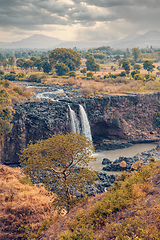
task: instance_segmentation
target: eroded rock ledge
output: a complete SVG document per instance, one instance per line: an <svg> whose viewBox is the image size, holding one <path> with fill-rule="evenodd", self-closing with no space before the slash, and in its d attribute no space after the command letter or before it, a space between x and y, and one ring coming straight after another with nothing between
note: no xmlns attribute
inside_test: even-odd
<svg viewBox="0 0 160 240"><path fill-rule="evenodd" d="M91 128L93 139L97 149L112 149L125 147L138 142L150 142L159 140L159 128L153 128L153 122L155 114L159 112L157 101L160 99L160 94L138 94L136 95L110 96L106 95L102 97L95 97L91 99L86 99L77 95L77 98L70 99L64 98L59 98L59 101L44 100L32 102L28 102L22 105L15 105L15 113L12 120L13 128L10 134L6 138L4 147L1 151L1 155L2 163L9 165L18 164L18 153L31 141L35 142L39 139L45 139L55 133L71 131L69 111L68 105L69 103L79 119L79 104L83 105L87 113Z"/></svg>

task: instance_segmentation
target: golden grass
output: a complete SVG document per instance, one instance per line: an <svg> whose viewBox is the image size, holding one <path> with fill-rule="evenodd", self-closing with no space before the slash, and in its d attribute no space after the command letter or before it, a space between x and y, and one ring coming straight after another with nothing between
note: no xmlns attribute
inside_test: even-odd
<svg viewBox="0 0 160 240"><path fill-rule="evenodd" d="M36 234L38 230L42 225L44 221L51 221L55 218L56 214L53 210L51 204L51 198L52 198L44 188L43 186L32 186L28 184L23 184L21 183L24 178L21 172L20 168L12 168L5 166L0 165L0 226L1 224L0 233L0 239L21 239L25 235L29 236L32 233Z"/></svg>
<svg viewBox="0 0 160 240"><path fill-rule="evenodd" d="M60 78L51 78L43 80L43 84L44 83L48 85L53 84L63 85L67 85L75 87L79 87L81 88L80 93L85 97L93 97L93 95L97 95L98 96L104 94L108 95L117 94L139 93L151 93L160 91L160 83L158 82L151 81L147 82L146 83L141 80L136 80L128 78L129 79L122 77L124 78L118 77L117 79L113 79L109 78L105 79L95 78L95 80L90 80L79 78L67 78L69 79L62 78L58 77Z"/></svg>

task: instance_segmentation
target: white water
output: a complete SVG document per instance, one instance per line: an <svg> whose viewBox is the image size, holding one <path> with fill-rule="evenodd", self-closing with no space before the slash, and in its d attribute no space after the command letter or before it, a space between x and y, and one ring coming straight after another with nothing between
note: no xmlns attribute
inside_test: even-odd
<svg viewBox="0 0 160 240"><path fill-rule="evenodd" d="M69 108L70 117L71 121L71 131L74 133L80 134L80 131L79 122L74 111L69 107L71 106L68 106Z"/></svg>
<svg viewBox="0 0 160 240"><path fill-rule="evenodd" d="M64 95L64 93L63 89L58 89L60 90L49 92L44 92L36 94L36 97L40 99L47 99L54 100L54 98L50 96L50 94L54 95L52 94L57 95L63 93Z"/></svg>
<svg viewBox="0 0 160 240"><path fill-rule="evenodd" d="M144 144L136 144L130 147L122 149L111 150L98 152L92 155L97 159L94 162L89 164L92 168L94 170L98 171L102 171L103 166L102 163L103 158L107 158L113 161L119 158L120 157L133 157L137 154L141 152L150 150L156 147L158 145L155 143L148 143ZM112 174L112 172L108 172L106 173Z"/></svg>
<svg viewBox="0 0 160 240"><path fill-rule="evenodd" d="M85 136L91 140L92 140L92 138L90 126L87 115L82 105L79 105L80 111L81 120L82 128L82 132L83 132Z"/></svg>

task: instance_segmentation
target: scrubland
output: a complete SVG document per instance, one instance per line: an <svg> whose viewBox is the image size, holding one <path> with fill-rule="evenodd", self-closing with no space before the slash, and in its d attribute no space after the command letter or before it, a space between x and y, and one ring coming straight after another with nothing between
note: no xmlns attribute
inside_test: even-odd
<svg viewBox="0 0 160 240"><path fill-rule="evenodd" d="M10 240L23 239L34 239L38 232L38 234L52 223L56 217L56 213L52 207L51 201L53 197L41 185L37 186L33 186L31 182L27 177L22 174L21 168L12 168L7 166L1 165L0 168L0 230L0 239Z"/></svg>

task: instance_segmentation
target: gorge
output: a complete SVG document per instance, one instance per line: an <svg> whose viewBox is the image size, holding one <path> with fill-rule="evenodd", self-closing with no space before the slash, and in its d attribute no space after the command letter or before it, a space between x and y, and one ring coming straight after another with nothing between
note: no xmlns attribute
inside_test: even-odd
<svg viewBox="0 0 160 240"><path fill-rule="evenodd" d="M43 90L39 91L34 101L14 106L15 112L12 121L13 127L11 132L7 136L5 140L3 149L1 149L1 162L8 165L18 165L18 155L23 148L25 148L30 141L35 142L39 139L45 139L54 134L61 132L65 133L71 131L79 133L81 131L90 138L92 137L96 149L103 150L121 148L132 145L133 143L152 142L159 140L159 128L153 125L155 116L159 111L158 102L160 98L160 94L136 94L112 95L114 96L105 95L101 97L85 98L81 96L78 92L74 93L72 97L69 97L73 89L62 86L54 86L54 91L43 86ZM87 131L90 125L91 133L87 132L83 123L88 124ZM85 112L88 117L88 121L85 115Z"/></svg>

